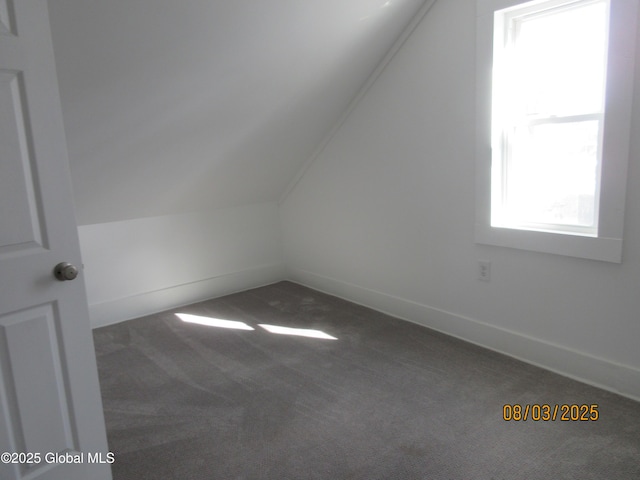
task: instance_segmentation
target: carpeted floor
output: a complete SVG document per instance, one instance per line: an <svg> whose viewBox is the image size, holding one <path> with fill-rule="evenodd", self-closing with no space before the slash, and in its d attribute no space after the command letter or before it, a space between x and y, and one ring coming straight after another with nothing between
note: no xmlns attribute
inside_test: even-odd
<svg viewBox="0 0 640 480"><path fill-rule="evenodd" d="M280 283L95 330L94 334L110 449L115 453L114 480L311 479L423 479L432 480L640 479L640 403L585 385L489 351L289 282ZM561 409L555 421L503 421L503 404L598 405L598 421L560 421ZM272 333L258 324L316 330L337 339L317 338ZM192 315L237 322L244 330L184 322L175 313ZM531 409L529 415L545 414Z"/></svg>

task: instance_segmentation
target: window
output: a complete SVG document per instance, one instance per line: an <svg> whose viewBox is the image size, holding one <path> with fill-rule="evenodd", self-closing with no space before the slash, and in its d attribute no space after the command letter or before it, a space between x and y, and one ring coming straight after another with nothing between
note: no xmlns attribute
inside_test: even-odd
<svg viewBox="0 0 640 480"><path fill-rule="evenodd" d="M492 108L492 184L491 225L512 228L555 231L593 235L597 232L597 200L601 154L601 134L603 121L607 34L607 0L583 0L567 4L555 2L520 6L496 12L494 19L494 54Z"/></svg>
<svg viewBox="0 0 640 480"><path fill-rule="evenodd" d="M512 0L479 0L477 29L478 129L476 242L616 262L621 262L623 221L633 82L633 54L637 0L538 0L531 2Z"/></svg>

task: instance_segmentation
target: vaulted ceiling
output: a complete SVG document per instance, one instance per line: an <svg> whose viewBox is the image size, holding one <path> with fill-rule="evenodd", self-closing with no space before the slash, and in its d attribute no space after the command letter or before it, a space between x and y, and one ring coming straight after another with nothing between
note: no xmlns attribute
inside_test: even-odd
<svg viewBox="0 0 640 480"><path fill-rule="evenodd" d="M407 25L422 7L425 0L180 0L57 0L49 2L53 37L79 224L87 224L276 201L340 117Z"/></svg>

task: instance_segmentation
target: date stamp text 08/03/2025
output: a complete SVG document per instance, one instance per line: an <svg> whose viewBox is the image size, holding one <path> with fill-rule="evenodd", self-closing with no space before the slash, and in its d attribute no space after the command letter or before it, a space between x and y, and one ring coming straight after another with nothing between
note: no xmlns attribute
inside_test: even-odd
<svg viewBox="0 0 640 480"><path fill-rule="evenodd" d="M599 418L598 404L556 404L552 405L548 404L505 404L503 407L503 420L508 421L597 421Z"/></svg>

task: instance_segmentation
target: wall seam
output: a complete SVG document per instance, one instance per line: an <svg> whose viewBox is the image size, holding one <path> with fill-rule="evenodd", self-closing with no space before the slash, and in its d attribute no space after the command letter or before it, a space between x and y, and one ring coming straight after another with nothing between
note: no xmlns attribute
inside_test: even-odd
<svg viewBox="0 0 640 480"><path fill-rule="evenodd" d="M426 0L418 12L404 29L358 91L329 132L322 140L286 187L283 193L277 203L279 207L293 191L310 167L321 154L339 131L363 98L403 46L434 5L437 0Z"/></svg>

